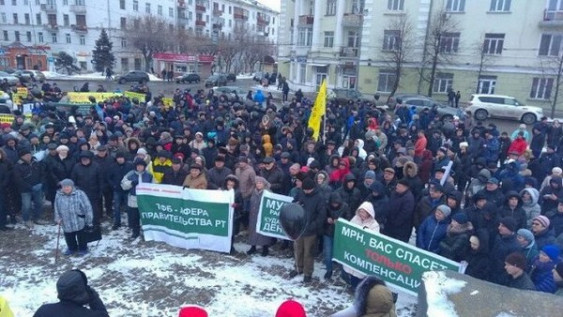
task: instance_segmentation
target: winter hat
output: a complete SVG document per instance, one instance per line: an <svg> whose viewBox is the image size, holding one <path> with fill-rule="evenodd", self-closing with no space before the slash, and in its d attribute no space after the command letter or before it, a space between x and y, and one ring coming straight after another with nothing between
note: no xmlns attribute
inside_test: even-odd
<svg viewBox="0 0 563 317"><path fill-rule="evenodd" d="M500 219L499 223L503 225L505 227L512 232L514 232L516 229L516 224L517 226L515 219L512 217L508 216Z"/></svg>
<svg viewBox="0 0 563 317"><path fill-rule="evenodd" d="M522 228L517 231L517 235L523 237L526 241L530 242L530 243L535 241L534 235L533 234L530 230Z"/></svg>
<svg viewBox="0 0 563 317"><path fill-rule="evenodd" d="M181 317L208 317L208 315L204 308L196 305L192 305L181 308L181 309L178 316Z"/></svg>
<svg viewBox="0 0 563 317"><path fill-rule="evenodd" d="M146 155L148 154L147 150L144 148L140 148L138 149L136 154L139 155L139 154Z"/></svg>
<svg viewBox="0 0 563 317"><path fill-rule="evenodd" d="M303 180L302 189L305 190L311 190L315 188L315 183L312 179L308 178L306 178Z"/></svg>
<svg viewBox="0 0 563 317"><path fill-rule="evenodd" d="M558 263L555 267L555 270L560 277L563 278L563 262Z"/></svg>
<svg viewBox="0 0 563 317"><path fill-rule="evenodd" d="M74 187L74 182L70 179L66 178L68 179L65 179L61 181L60 182L61 187L70 186Z"/></svg>
<svg viewBox="0 0 563 317"><path fill-rule="evenodd" d="M143 165L145 168L147 165L147 163L142 159L139 158L134 161L134 166L141 165Z"/></svg>
<svg viewBox="0 0 563 317"><path fill-rule="evenodd" d="M509 264L517 267L523 270L526 270L527 264L527 260L525 256L519 252L514 252L510 254L505 258L505 262Z"/></svg>
<svg viewBox="0 0 563 317"><path fill-rule="evenodd" d="M466 224L469 220L466 213L462 212L457 212L459 213L454 214L452 218L452 220L454 220L458 223L464 225L462 224Z"/></svg>
<svg viewBox="0 0 563 317"><path fill-rule="evenodd" d="M547 245L542 248L541 251L542 252L546 254L552 261L557 262L560 254L560 249L557 245L551 244L552 245Z"/></svg>
<svg viewBox="0 0 563 317"><path fill-rule="evenodd" d="M563 173L563 169L562 169L559 167L554 167L552 170L552 174L557 175L561 175Z"/></svg>
<svg viewBox="0 0 563 317"><path fill-rule="evenodd" d="M363 178L368 179L375 179L376 177L375 172L370 170L365 173L365 177Z"/></svg>
<svg viewBox="0 0 563 317"><path fill-rule="evenodd" d="M439 205L437 208L437 210L439 210L443 213L446 218L451 214L451 208L446 205Z"/></svg>
<svg viewBox="0 0 563 317"><path fill-rule="evenodd" d="M464 147L467 148L469 146L468 142L460 142L459 146L460 148Z"/></svg>
<svg viewBox="0 0 563 317"><path fill-rule="evenodd" d="M18 152L19 157L21 157L27 154L31 154L30 150L26 148L22 149Z"/></svg>
<svg viewBox="0 0 563 317"><path fill-rule="evenodd" d="M306 313L303 307L299 302L292 300L287 300L281 304L278 309L276 313L275 317L306 317Z"/></svg>
<svg viewBox="0 0 563 317"><path fill-rule="evenodd" d="M545 228L549 228L550 224L550 219L545 216L541 215L536 217L532 220L534 220L538 222Z"/></svg>

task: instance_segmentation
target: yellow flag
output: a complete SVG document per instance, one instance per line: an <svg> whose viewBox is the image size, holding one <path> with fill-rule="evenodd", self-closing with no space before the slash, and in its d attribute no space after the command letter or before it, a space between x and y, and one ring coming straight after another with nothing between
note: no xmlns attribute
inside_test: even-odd
<svg viewBox="0 0 563 317"><path fill-rule="evenodd" d="M323 80L318 93L313 107L311 113L308 123L308 127L314 130L313 137L316 140L318 140L320 132L321 122L322 116L325 115L326 109L326 101L327 91L326 80Z"/></svg>

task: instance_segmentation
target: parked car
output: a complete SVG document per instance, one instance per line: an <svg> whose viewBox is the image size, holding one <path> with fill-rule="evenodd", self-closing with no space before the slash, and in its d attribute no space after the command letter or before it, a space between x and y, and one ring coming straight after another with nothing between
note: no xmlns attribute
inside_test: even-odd
<svg viewBox="0 0 563 317"><path fill-rule="evenodd" d="M474 94L470 98L469 106L466 110L471 111L471 112L477 120L484 120L490 117L509 119L521 121L526 124L532 124L534 123L543 116L543 109L539 107L529 106L522 103L515 98L510 96L500 95Z"/></svg>
<svg viewBox="0 0 563 317"><path fill-rule="evenodd" d="M193 83L199 83L201 79L199 75L195 73L183 73L185 74L176 77L175 79L176 83L186 83L190 84Z"/></svg>
<svg viewBox="0 0 563 317"><path fill-rule="evenodd" d="M441 103L429 97L421 95L403 95L401 98L403 104L409 107L414 106L416 110L416 113L420 113L426 108L431 109L435 106L441 120L453 120L454 116L458 116L462 114L462 110L459 108L452 107Z"/></svg>
<svg viewBox="0 0 563 317"><path fill-rule="evenodd" d="M33 81L33 77L32 74L25 70L16 70L12 75L18 78L19 78L22 83L28 83Z"/></svg>
<svg viewBox="0 0 563 317"><path fill-rule="evenodd" d="M122 75L115 76L115 80L120 84L122 84L128 82L145 83L150 81L148 73L147 73L143 71L139 71L135 70L136 71L130 71Z"/></svg>
<svg viewBox="0 0 563 317"><path fill-rule="evenodd" d="M339 103L349 103L347 102L351 100L354 101L365 99L364 98L363 94L358 91L353 89L336 88L334 89L329 89L327 93L328 98L331 99L335 100Z"/></svg>
<svg viewBox="0 0 563 317"><path fill-rule="evenodd" d="M227 85L227 79L225 75L217 74L215 74L206 79L206 80L204 84L206 88L211 87L219 86L223 86Z"/></svg>
<svg viewBox="0 0 563 317"><path fill-rule="evenodd" d="M235 92L242 101L244 99L248 91L236 86L223 86L219 87L214 87L213 89L215 93L215 95L226 95L229 100L234 100L235 98Z"/></svg>
<svg viewBox="0 0 563 317"><path fill-rule="evenodd" d="M46 79L46 77L43 72L42 72L38 70L28 70L24 71L30 73L35 81L44 82Z"/></svg>
<svg viewBox="0 0 563 317"><path fill-rule="evenodd" d="M388 98L387 105L390 108L388 109L394 110L397 103L397 99L405 100L404 99L404 98L420 96L419 94L413 93L398 93Z"/></svg>
<svg viewBox="0 0 563 317"><path fill-rule="evenodd" d="M256 72L253 77L253 80L257 82L261 82L264 77L265 77L265 73L260 71L261 72Z"/></svg>
<svg viewBox="0 0 563 317"><path fill-rule="evenodd" d="M228 73L226 76L228 81L232 81L235 82L237 78L235 77L237 77L236 74L232 73Z"/></svg>
<svg viewBox="0 0 563 317"><path fill-rule="evenodd" d="M0 71L0 80L3 81L5 80L3 79L7 79L8 83L11 85L17 85L15 84L19 83L19 78L8 73L3 71Z"/></svg>

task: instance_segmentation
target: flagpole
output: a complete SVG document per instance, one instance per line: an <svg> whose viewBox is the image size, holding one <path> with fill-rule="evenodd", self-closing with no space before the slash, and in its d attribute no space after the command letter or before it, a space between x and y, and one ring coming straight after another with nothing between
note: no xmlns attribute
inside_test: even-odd
<svg viewBox="0 0 563 317"><path fill-rule="evenodd" d="M326 145L326 112L323 116L323 122L322 126L323 130L323 145Z"/></svg>

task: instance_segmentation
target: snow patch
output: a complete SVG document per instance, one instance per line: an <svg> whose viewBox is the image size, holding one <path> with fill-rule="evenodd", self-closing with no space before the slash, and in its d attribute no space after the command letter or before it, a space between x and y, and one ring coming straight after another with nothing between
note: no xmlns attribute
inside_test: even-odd
<svg viewBox="0 0 563 317"><path fill-rule="evenodd" d="M477 290L473 291L469 294L473 296L478 294L480 292Z"/></svg>
<svg viewBox="0 0 563 317"><path fill-rule="evenodd" d="M457 280L446 277L445 273L440 271L431 271L424 273L423 278L427 296L428 308L427 316L447 316L451 317L458 316L452 302L448 300L447 295L452 294L459 293L461 290L467 283L464 281Z"/></svg>

